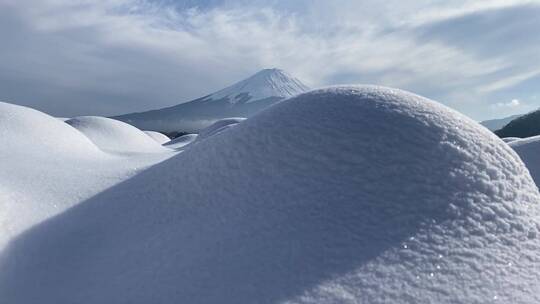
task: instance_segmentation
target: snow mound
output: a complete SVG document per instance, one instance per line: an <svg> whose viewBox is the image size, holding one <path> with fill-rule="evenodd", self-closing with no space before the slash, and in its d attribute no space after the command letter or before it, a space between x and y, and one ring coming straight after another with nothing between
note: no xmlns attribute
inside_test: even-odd
<svg viewBox="0 0 540 304"><path fill-rule="evenodd" d="M85 202L56 218L34 228L12 244L9 253L2 261L0 275L0 294L10 303L398 303L484 303L496 300L502 303L536 303L540 301L539 242L540 196L527 170L514 151L486 129L460 114L430 100L399 90L369 86L365 87L338 87L306 93L278 104L227 131L212 137Z"/></svg>
<svg viewBox="0 0 540 304"><path fill-rule="evenodd" d="M79 157L92 155L100 152L94 144L78 131L56 118L39 111L27 107L1 102L0 103L0 141L1 143L0 154L28 154L37 150L52 157L59 156L66 157L66 155L75 156Z"/></svg>
<svg viewBox="0 0 540 304"><path fill-rule="evenodd" d="M527 167L537 185L540 185L540 135L527 138L519 139L509 142L510 147L512 147L518 154Z"/></svg>
<svg viewBox="0 0 540 304"><path fill-rule="evenodd" d="M200 140L205 139L221 132L233 126L234 126L243 121L247 119L245 118L224 118L226 119L221 119L217 121L211 125L201 131L197 139Z"/></svg>
<svg viewBox="0 0 540 304"><path fill-rule="evenodd" d="M182 136L181 136L171 140L163 145L164 146L168 148L175 149L183 148L188 145L192 143L197 139L198 135L199 134L187 134Z"/></svg>
<svg viewBox="0 0 540 304"><path fill-rule="evenodd" d="M85 191L78 191L77 176L84 170L82 164L107 156L101 151L84 135L62 121L39 111L26 107L0 102L0 252L9 239L46 217L62 210L63 207L72 205L56 195L60 192L64 195L72 189L77 189L75 196L84 196ZM61 170L63 165L66 170Z"/></svg>
<svg viewBox="0 0 540 304"><path fill-rule="evenodd" d="M162 145L170 141L170 140L171 139L162 133L154 131L142 131L149 136L159 144Z"/></svg>
<svg viewBox="0 0 540 304"><path fill-rule="evenodd" d="M143 153L154 152L163 152L163 148L154 140L142 131L130 125L120 121L108 118L95 116L82 116L69 119L66 123L77 129L85 135L97 146L104 151L109 152L126 152L133 153L139 152Z"/></svg>

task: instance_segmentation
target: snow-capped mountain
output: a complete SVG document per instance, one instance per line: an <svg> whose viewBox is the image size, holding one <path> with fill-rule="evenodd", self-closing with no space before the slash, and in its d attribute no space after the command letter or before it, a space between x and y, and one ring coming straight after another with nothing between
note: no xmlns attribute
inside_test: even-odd
<svg viewBox="0 0 540 304"><path fill-rule="evenodd" d="M300 81L281 69L263 69L250 77L209 95L171 107L155 110L118 116L113 118L129 123L141 129L158 131L166 133L177 132L196 132L208 126L217 120L229 117L249 117L275 103L284 99L306 92L309 88Z"/></svg>
<svg viewBox="0 0 540 304"><path fill-rule="evenodd" d="M247 103L271 97L277 97L288 98L310 89L299 80L293 77L284 71L279 69L264 69L250 77L231 86L209 95L208 98L214 100L227 99L230 103L234 104L243 102Z"/></svg>

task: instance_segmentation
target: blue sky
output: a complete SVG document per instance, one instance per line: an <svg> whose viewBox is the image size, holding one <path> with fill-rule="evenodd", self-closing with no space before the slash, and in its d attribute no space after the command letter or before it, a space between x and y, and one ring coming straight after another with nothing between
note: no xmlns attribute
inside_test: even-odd
<svg viewBox="0 0 540 304"><path fill-rule="evenodd" d="M540 108L540 1L501 0L467 1L418 0L414 1L342 0L298 0L294 1L262 0L177 0L146 1L142 0L0 0L0 100L34 107L57 116L94 115L110 115L163 107L190 100L221 88L264 68L277 67L284 69L313 87L347 83L370 83L401 88L432 98L479 120L526 112Z"/></svg>

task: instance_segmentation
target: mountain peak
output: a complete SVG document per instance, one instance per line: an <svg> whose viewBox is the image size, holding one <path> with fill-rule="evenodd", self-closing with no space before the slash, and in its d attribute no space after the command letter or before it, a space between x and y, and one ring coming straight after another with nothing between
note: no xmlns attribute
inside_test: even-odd
<svg viewBox="0 0 540 304"><path fill-rule="evenodd" d="M226 98L232 104L242 101L249 102L273 97L288 98L307 91L309 88L300 81L283 70L274 68L264 69L249 77L226 88L212 94L207 97L210 99L217 100Z"/></svg>
<svg viewBox="0 0 540 304"><path fill-rule="evenodd" d="M275 68L261 70L249 77L212 94L167 108L138 113L134 113L113 117L116 119L127 122L141 129L157 131L165 133L174 133L183 132L196 133L220 119L232 117L249 117L284 99L306 92L310 89L300 81L283 70Z"/></svg>
<svg viewBox="0 0 540 304"><path fill-rule="evenodd" d="M275 74L285 74L287 73L283 70L278 68L266 68L261 70L252 76L254 76L258 74L268 75Z"/></svg>

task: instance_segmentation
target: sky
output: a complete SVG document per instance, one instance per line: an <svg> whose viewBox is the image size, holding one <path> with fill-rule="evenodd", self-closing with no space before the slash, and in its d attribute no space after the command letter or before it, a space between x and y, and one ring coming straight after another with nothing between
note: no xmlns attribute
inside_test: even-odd
<svg viewBox="0 0 540 304"><path fill-rule="evenodd" d="M405 89L443 103L477 120L502 117L532 111L540 107L540 1L512 0L487 0L479 1L457 0L294 0L106 0L0 0L0 101L30 106L56 116L68 117L82 115L113 115L171 106L211 93L265 68L277 67L285 70L313 88L338 84L375 84Z"/></svg>

